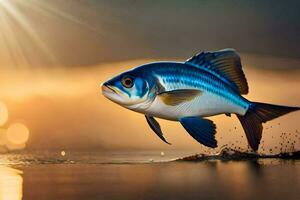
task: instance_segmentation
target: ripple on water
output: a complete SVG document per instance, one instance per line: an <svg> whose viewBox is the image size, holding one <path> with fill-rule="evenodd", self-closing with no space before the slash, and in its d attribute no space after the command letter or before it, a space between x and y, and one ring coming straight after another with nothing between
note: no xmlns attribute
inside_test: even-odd
<svg viewBox="0 0 300 200"><path fill-rule="evenodd" d="M134 164L157 163L175 161L205 161L216 160L225 161L258 160L256 159L265 160L270 159L285 160L300 160L300 151L290 152L286 153L272 154L261 154L254 152L248 152L236 150L231 148L225 147L220 152L213 154L196 154L189 156L181 156L184 155L189 155L191 154L174 154L164 153L164 156L161 156L160 153L153 153L138 154L133 152L129 153L120 154L112 153L108 154L92 153L70 153L65 156L61 156L57 153L58 154L48 154L26 153L16 153L4 154L0 156L0 165L8 165L12 166L19 165L62 164ZM68 155L70 154L73 156Z"/></svg>

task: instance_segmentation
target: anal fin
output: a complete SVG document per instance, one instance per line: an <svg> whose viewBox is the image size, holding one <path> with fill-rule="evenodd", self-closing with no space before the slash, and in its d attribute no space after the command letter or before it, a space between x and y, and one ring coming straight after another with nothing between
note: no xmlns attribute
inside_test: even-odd
<svg viewBox="0 0 300 200"><path fill-rule="evenodd" d="M206 146L214 148L217 147L217 142L215 138L216 128L215 124L211 120L205 119L198 117L186 117L180 119L180 122L187 132L196 140L200 143Z"/></svg>

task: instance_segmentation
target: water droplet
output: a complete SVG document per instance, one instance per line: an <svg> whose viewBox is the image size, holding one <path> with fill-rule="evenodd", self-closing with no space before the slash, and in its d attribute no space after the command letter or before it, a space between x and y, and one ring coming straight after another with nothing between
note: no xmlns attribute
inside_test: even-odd
<svg viewBox="0 0 300 200"><path fill-rule="evenodd" d="M66 152L65 151L61 151L60 155L61 153L61 156L65 156L66 154Z"/></svg>

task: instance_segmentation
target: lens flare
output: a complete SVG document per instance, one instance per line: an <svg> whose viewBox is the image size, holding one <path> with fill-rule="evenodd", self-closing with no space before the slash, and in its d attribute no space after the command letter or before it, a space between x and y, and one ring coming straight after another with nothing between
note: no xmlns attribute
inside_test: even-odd
<svg viewBox="0 0 300 200"><path fill-rule="evenodd" d="M6 133L6 129L0 128L0 148L1 146L5 146L5 145L7 141Z"/></svg>
<svg viewBox="0 0 300 200"><path fill-rule="evenodd" d="M29 130L24 124L20 123L15 123L11 125L10 125L8 129L7 130L7 138L10 143L17 145L25 144L28 141L29 137Z"/></svg>
<svg viewBox="0 0 300 200"><path fill-rule="evenodd" d="M55 56L41 37L32 23L28 18L28 16L23 13L20 8L26 6L30 5L30 1L18 1L0 0L0 23L1 27L0 34L0 40L6 48L10 55L9 56L11 59L13 64L17 66L30 66L30 59L27 55L25 49L23 45L20 41L20 36L18 35L16 30L22 30L25 34L27 39L31 41L34 46L38 47L42 54L49 58L51 62L59 64L59 63Z"/></svg>
<svg viewBox="0 0 300 200"><path fill-rule="evenodd" d="M0 102L0 126L1 126L6 123L6 122L8 118L8 110L4 103Z"/></svg>

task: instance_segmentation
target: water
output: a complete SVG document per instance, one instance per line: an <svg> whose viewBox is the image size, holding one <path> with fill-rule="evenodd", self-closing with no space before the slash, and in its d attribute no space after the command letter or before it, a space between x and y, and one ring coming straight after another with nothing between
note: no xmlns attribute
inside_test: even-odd
<svg viewBox="0 0 300 200"><path fill-rule="evenodd" d="M92 152L78 153L65 151L64 155L60 152L7 154L0 156L0 200L32 200L36 199L51 200L64 199L64 200L125 199L147 199L151 200L160 199L275 199L300 199L300 159L293 159L267 158L268 159L252 158L232 161L228 159L205 159L199 162L173 161L177 158L189 154L181 152L142 152L124 152L96 153Z"/></svg>

